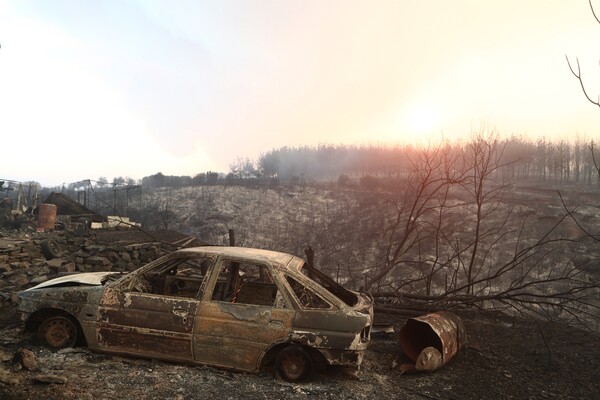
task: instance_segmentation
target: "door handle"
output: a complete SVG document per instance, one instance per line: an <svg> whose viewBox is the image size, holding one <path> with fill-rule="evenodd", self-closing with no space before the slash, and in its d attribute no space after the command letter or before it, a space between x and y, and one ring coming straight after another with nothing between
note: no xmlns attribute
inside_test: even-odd
<svg viewBox="0 0 600 400"><path fill-rule="evenodd" d="M188 312L186 309L179 308L175 308L174 310L173 308L173 313L178 316L183 317L187 316Z"/></svg>

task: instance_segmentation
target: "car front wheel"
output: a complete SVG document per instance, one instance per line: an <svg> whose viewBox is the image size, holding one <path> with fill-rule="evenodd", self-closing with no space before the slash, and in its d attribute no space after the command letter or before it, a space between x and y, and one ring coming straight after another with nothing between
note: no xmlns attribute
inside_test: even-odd
<svg viewBox="0 0 600 400"><path fill-rule="evenodd" d="M74 322L69 318L61 316L53 316L48 318L39 326L38 335L48 347L59 349L59 348L72 347L76 344L78 337L78 329Z"/></svg>
<svg viewBox="0 0 600 400"><path fill-rule="evenodd" d="M313 371L313 361L309 354L300 346L288 346L279 353L275 361L275 376L280 379L290 382L299 382L309 379Z"/></svg>

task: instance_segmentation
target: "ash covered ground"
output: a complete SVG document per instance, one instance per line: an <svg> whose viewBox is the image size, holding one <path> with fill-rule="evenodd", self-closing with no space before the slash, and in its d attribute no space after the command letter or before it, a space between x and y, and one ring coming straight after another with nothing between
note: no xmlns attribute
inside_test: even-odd
<svg viewBox="0 0 600 400"><path fill-rule="evenodd" d="M402 374L399 368L393 368L394 361L404 362L403 354L395 333L376 333L357 378L341 368L330 368L316 375L312 381L304 384L291 384L274 379L270 370L265 370L257 375L231 372L204 366L179 365L155 360L112 356L94 353L82 347L52 351L38 344L23 332L12 305L1 309L0 332L0 399L240 399L386 399L391 398L414 399L553 399L600 399L600 382L597 378L597 370L600 363L600 336L558 323L524 320L493 314L468 313L460 315L467 327L468 343L449 364L432 373ZM35 356L36 369L28 370L13 359L20 348L30 350ZM380 314L379 319L386 319L398 329L405 321Z"/></svg>

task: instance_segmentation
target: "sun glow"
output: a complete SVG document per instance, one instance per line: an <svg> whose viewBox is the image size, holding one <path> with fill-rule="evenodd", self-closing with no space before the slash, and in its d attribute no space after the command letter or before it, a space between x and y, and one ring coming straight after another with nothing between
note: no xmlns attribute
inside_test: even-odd
<svg viewBox="0 0 600 400"><path fill-rule="evenodd" d="M410 110L408 114L407 123L409 130L414 133L421 134L429 134L440 128L440 114L433 108L429 106L419 106Z"/></svg>

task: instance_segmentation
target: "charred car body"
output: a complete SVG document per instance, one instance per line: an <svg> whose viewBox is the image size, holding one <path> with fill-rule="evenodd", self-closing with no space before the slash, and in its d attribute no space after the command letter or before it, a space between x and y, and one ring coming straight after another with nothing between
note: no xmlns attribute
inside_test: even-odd
<svg viewBox="0 0 600 400"><path fill-rule="evenodd" d="M370 331L373 319L373 301L368 295L347 290L297 257L279 252L245 248L209 246L176 251L126 275L115 273L87 273L53 279L19 293L21 313L28 329L35 332L49 346L59 348L86 343L90 350L210 365L241 371L257 372L262 366L273 363L275 374L289 381L303 380L309 376L315 363L334 365L359 366L370 341Z"/></svg>

